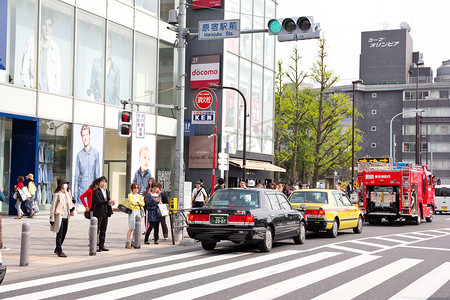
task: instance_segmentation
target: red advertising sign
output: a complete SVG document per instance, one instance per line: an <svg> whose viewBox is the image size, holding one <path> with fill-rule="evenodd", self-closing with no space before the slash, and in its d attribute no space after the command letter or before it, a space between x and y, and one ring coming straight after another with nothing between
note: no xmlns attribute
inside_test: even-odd
<svg viewBox="0 0 450 300"><path fill-rule="evenodd" d="M213 7L220 7L221 5L221 0L193 0L192 3L193 6L191 7L194 9L199 9Z"/></svg>
<svg viewBox="0 0 450 300"><path fill-rule="evenodd" d="M210 107L213 101L213 95L207 90L203 90L196 94L195 99L195 103L197 107L204 110Z"/></svg>
<svg viewBox="0 0 450 300"><path fill-rule="evenodd" d="M208 87L212 84L220 85L220 55L210 55L208 56L201 56L191 57L191 72L190 77L191 85L191 89L196 89L206 87Z"/></svg>

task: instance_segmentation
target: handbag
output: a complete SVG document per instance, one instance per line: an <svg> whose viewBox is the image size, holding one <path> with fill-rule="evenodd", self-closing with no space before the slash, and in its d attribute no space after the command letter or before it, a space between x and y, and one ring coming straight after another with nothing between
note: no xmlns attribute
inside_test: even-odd
<svg viewBox="0 0 450 300"><path fill-rule="evenodd" d="M131 214L132 210L132 208L131 204L128 199L129 198L124 198L119 201L118 209L123 212L127 214Z"/></svg>
<svg viewBox="0 0 450 300"><path fill-rule="evenodd" d="M158 206L160 213L161 216L167 216L169 215L169 211L166 204L162 203L159 203Z"/></svg>
<svg viewBox="0 0 450 300"><path fill-rule="evenodd" d="M84 215L84 217L87 219L91 219L91 213L90 212L86 212L85 210Z"/></svg>

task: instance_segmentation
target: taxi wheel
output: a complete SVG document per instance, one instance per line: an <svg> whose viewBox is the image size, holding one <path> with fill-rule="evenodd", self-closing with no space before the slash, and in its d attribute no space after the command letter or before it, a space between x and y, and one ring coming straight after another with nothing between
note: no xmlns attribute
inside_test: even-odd
<svg viewBox="0 0 450 300"><path fill-rule="evenodd" d="M295 245L296 244L304 244L304 243L306 236L306 227L304 223L305 222L300 222L299 230L298 235L293 237Z"/></svg>
<svg viewBox="0 0 450 300"><path fill-rule="evenodd" d="M258 247L261 252L269 252L272 248L272 244L273 240L272 236L272 231L270 227L267 227L264 239L258 243Z"/></svg>
<svg viewBox="0 0 450 300"><path fill-rule="evenodd" d="M353 232L356 234L360 234L362 232L363 224L362 218L360 215L358 219L357 225L354 229L353 227Z"/></svg>
<svg viewBox="0 0 450 300"><path fill-rule="evenodd" d="M328 236L332 238L336 238L338 234L338 224L336 218L333 222L332 228L328 230L327 231Z"/></svg>
<svg viewBox="0 0 450 300"><path fill-rule="evenodd" d="M204 250L208 250L210 251L214 250L215 246L216 246L217 242L208 242L202 241L201 243Z"/></svg>

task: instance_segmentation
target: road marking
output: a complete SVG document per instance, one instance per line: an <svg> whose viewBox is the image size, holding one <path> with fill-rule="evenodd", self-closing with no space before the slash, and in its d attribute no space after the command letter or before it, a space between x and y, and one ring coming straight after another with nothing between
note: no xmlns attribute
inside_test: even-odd
<svg viewBox="0 0 450 300"><path fill-rule="evenodd" d="M335 252L322 252L297 259L250 272L241 274L192 288L163 296L155 299L161 300L166 299L166 300L173 299L192 299L208 295L249 282L292 270L315 262L333 257L342 254Z"/></svg>
<svg viewBox="0 0 450 300"><path fill-rule="evenodd" d="M428 234L420 232L411 232L410 234L418 235L428 237L438 237L438 235L432 234Z"/></svg>
<svg viewBox="0 0 450 300"><path fill-rule="evenodd" d="M288 279L284 281L273 284L252 292L240 296L234 299L246 300L251 299L256 299L260 300L277 298L317 282L325 280L325 279L359 266L363 265L376 259L380 258L380 256L366 255L360 255L332 265Z"/></svg>
<svg viewBox="0 0 450 300"><path fill-rule="evenodd" d="M360 240L354 240L350 241L347 242L351 243L355 243L358 244L365 245L373 247L387 249L391 247L389 246L388 246L380 244L373 243Z"/></svg>
<svg viewBox="0 0 450 300"><path fill-rule="evenodd" d="M450 280L450 262L445 262L430 272L420 278L411 284L389 299L389 300L406 299L413 299L417 300L422 299L428 299L445 284Z"/></svg>
<svg viewBox="0 0 450 300"><path fill-rule="evenodd" d="M147 292L164 287L185 282L192 281L240 268L247 267L251 265L263 263L273 259L277 259L293 255L298 255L305 251L286 250L286 251L264 255L259 255L255 257L240 261L218 265L200 270L191 272L183 272L182 274L173 276L166 278L129 286L124 288L114 290L104 293L80 299L91 299L95 300L102 299L113 299L126 298L130 296ZM160 272L166 272L166 267L162 267L161 270L151 269L144 271L142 275L137 272L126 274L122 279L121 275L116 278L112 277L99 281L100 285L107 285L113 282L127 281L131 278L140 278L157 274ZM91 288L97 288L99 283L95 283ZM71 293L73 290L73 284L70 287ZM195 263L196 267L201 263ZM67 292L67 287L65 287L65 291Z"/></svg>
<svg viewBox="0 0 450 300"><path fill-rule="evenodd" d="M352 299L380 284L397 275L407 270L423 261L418 259L410 259L404 258L369 273L329 291L313 299L317 300L340 299L338 300Z"/></svg>
<svg viewBox="0 0 450 300"><path fill-rule="evenodd" d="M400 240L393 239L385 237L373 237L374 239L378 239L387 241L399 244L404 244L409 243L408 241ZM389 247L395 247L396 245L392 246Z"/></svg>
<svg viewBox="0 0 450 300"><path fill-rule="evenodd" d="M76 292L107 285L123 281L128 281L131 279L143 278L149 276L160 273L173 271L185 268L193 267L202 264L210 263L238 257L249 254L251 253L239 253L237 254L230 254L212 255L205 258L194 259L186 262L179 263L153 268L149 268L146 270L123 274L121 275L112 276L100 279L96 279L85 282L74 284L70 284L55 288L32 293L26 294L26 292L18 296L12 297L6 299L40 299L54 297ZM27 282L22 282L22 289L26 283ZM145 284L149 286L149 283Z"/></svg>
<svg viewBox="0 0 450 300"><path fill-rule="evenodd" d="M159 257L141 261L123 264L116 265L108 267L77 272L63 275L47 277L33 280L29 280L22 282L0 286L0 293L16 290L23 289L25 283L28 288L41 285L54 283L63 281L67 280L71 280L79 278L83 278L89 276L93 276L110 272L123 271L123 270L147 265L162 263L168 262L176 260L189 258L200 255L206 253L203 251L195 251L193 252L180 254L169 256Z"/></svg>
<svg viewBox="0 0 450 300"><path fill-rule="evenodd" d="M345 251L352 252L360 254L367 254L368 252L368 251L357 249L347 247L334 244L330 244L332 245L326 245L327 248L331 248L333 249Z"/></svg>
<svg viewBox="0 0 450 300"><path fill-rule="evenodd" d="M427 250L445 251L446 251L450 252L450 249L446 248L439 248L429 247L425 247L409 245L402 245L399 247L411 248Z"/></svg>
<svg viewBox="0 0 450 300"><path fill-rule="evenodd" d="M449 233L448 232L444 232L439 230L430 230L428 231L439 233L444 235L448 235Z"/></svg>
<svg viewBox="0 0 450 300"><path fill-rule="evenodd" d="M422 240L424 238L420 237L416 237L404 234L396 234L393 236L397 236L406 238L418 240Z"/></svg>

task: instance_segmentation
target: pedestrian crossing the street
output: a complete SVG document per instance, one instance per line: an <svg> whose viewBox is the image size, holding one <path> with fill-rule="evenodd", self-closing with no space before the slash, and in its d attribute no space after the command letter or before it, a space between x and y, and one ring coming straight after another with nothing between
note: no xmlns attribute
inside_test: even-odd
<svg viewBox="0 0 450 300"><path fill-rule="evenodd" d="M8 284L0 285L0 299L99 299L199 299L272 299L281 297L294 298L297 293L302 296L297 298L320 299L353 299L383 286L388 282L391 290L386 290L386 299L428 299L450 284L450 261L443 261L434 265L423 259L404 257L383 256L381 251L408 246L433 238L450 235L450 228L411 233L359 239L331 244L313 249L304 249L300 247L296 250L277 248L270 253L262 253L252 250L237 248L235 252L218 247L216 251L210 252L201 250L178 254L163 255L143 260L83 271ZM412 280L400 280L407 273ZM308 291L307 296L301 293Z"/></svg>

